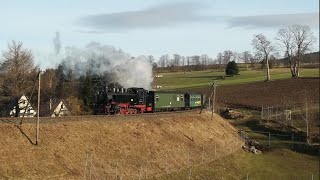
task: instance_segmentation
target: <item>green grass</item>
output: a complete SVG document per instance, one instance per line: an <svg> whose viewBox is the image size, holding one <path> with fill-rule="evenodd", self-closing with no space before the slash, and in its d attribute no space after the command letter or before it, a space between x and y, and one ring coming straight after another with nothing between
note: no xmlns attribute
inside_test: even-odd
<svg viewBox="0 0 320 180"><path fill-rule="evenodd" d="M190 179L201 179L245 179L249 176L249 179L274 180L280 179L285 180L289 180L298 179L296 180L311 179L313 174L313 179L319 179L319 161L318 157L298 153L282 149L279 149L257 155L240 150L236 153L207 164L196 166L192 166L181 171L164 176L158 179Z"/></svg>
<svg viewBox="0 0 320 180"><path fill-rule="evenodd" d="M154 84L161 85L164 90L191 88L198 88L210 86L214 80L218 80L217 83L219 85L223 85L242 84L263 81L265 80L265 72L261 70L255 70L241 71L240 74L233 77L225 77L225 79L220 79L225 75L224 72L220 72L207 70L205 71L193 71L189 72L161 73L164 76L161 78L156 78ZM279 68L275 69L271 69L270 74L271 72L271 80L283 79L287 79L291 77L290 72L288 68ZM319 77L319 69L301 69L301 77Z"/></svg>
<svg viewBox="0 0 320 180"><path fill-rule="evenodd" d="M271 179L276 180L280 179L285 180L304 180L304 179L308 180L312 178L315 179L319 179L319 156L305 154L292 151L290 141L288 145L284 145L284 141L275 139L273 139L271 146L277 148L272 148L263 152L264 153L258 155L240 150L235 153L217 160L204 164L192 166L171 174L160 177L159 179L227 179L247 179L247 175L249 179L267 180ZM268 135L259 133L252 132L252 131L260 130L257 128L249 126L246 122L255 120L255 116L240 120L243 122L232 122L237 129L243 129L251 132L246 132L251 139L256 139L259 143L267 146L268 142Z"/></svg>

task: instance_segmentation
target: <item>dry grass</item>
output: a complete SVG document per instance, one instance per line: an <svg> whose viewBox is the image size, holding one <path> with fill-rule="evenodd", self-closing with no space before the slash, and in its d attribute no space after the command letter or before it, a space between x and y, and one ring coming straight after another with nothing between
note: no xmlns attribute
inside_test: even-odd
<svg viewBox="0 0 320 180"><path fill-rule="evenodd" d="M208 112L200 114L188 112L187 113L138 116L117 117L106 121L106 117L90 118L81 117L81 121L60 121L56 123L42 123L41 127L39 147L31 144L27 137L33 142L35 138L35 124L30 122L22 125L22 132L14 124L0 123L0 155L0 179L22 178L27 179L87 179L91 177L97 179L109 179L117 176L125 179L142 178L161 175L178 171L189 166L208 162L232 153L241 147L241 142L237 138L236 130L227 122L214 114L212 121Z"/></svg>

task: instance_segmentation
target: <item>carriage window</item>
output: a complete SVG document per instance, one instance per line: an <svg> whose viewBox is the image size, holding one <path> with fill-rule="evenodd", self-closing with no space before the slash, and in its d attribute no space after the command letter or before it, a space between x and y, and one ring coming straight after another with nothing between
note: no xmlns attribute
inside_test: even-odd
<svg viewBox="0 0 320 180"><path fill-rule="evenodd" d="M180 98L178 94L177 97L177 101L180 101Z"/></svg>
<svg viewBox="0 0 320 180"><path fill-rule="evenodd" d="M184 102L184 96L182 95L180 97L182 102L183 100Z"/></svg>
<svg viewBox="0 0 320 180"><path fill-rule="evenodd" d="M159 96L157 94L156 96L156 101L160 100L159 99Z"/></svg>

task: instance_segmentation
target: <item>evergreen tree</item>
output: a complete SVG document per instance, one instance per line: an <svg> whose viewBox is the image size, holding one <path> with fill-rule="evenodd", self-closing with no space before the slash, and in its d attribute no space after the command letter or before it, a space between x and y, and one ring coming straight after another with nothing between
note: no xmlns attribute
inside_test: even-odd
<svg viewBox="0 0 320 180"><path fill-rule="evenodd" d="M228 62L225 72L226 72L226 75L228 75L232 77L232 76L237 75L239 74L239 70L236 62L234 61L230 61L232 62Z"/></svg>

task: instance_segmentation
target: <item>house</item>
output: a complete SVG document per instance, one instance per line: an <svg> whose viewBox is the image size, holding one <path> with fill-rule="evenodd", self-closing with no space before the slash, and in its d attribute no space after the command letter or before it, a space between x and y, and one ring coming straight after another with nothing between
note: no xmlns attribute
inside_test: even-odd
<svg viewBox="0 0 320 180"><path fill-rule="evenodd" d="M44 106L42 105L40 109L40 116L49 116L54 117L67 116L71 115L71 113L67 107L65 102L62 100L56 100Z"/></svg>
<svg viewBox="0 0 320 180"><path fill-rule="evenodd" d="M32 107L30 102L26 95L22 95L18 102L18 110L16 107L16 105L13 105L13 109L10 112L10 116L12 117L16 116L17 111L18 111L18 117L34 117L37 113ZM14 102L11 104L15 104Z"/></svg>
<svg viewBox="0 0 320 180"><path fill-rule="evenodd" d="M57 105L52 107L53 111L50 116L52 117L61 116L67 116L71 115L71 113L67 107L64 101L63 100L59 100L61 101L58 101Z"/></svg>

